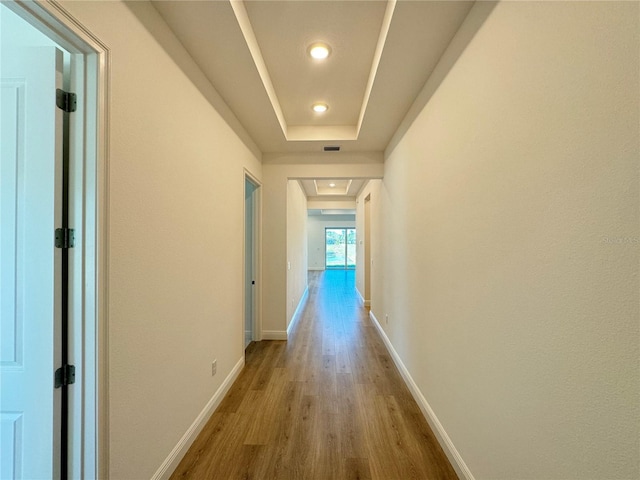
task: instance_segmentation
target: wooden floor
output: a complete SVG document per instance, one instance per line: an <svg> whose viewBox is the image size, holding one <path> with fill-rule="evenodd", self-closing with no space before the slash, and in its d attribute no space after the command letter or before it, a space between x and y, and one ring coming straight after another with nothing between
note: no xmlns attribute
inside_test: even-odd
<svg viewBox="0 0 640 480"><path fill-rule="evenodd" d="M264 341L250 344L246 353L246 366L171 478L212 479L298 479L302 480L359 479L405 480L410 479L453 479L457 477L401 378L368 316L356 297L353 271L310 272L309 299L288 341Z"/></svg>

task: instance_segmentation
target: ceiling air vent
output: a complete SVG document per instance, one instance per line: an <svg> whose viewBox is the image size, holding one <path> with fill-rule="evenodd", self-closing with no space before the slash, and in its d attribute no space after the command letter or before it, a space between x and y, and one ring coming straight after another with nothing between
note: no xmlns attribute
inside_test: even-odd
<svg viewBox="0 0 640 480"><path fill-rule="evenodd" d="M340 146L324 146L324 151L327 152L336 152L340 151Z"/></svg>

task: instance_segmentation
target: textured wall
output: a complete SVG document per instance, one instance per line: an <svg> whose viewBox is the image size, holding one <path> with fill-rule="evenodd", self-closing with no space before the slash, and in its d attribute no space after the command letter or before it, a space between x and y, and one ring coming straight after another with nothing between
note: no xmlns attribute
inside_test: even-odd
<svg viewBox="0 0 640 480"><path fill-rule="evenodd" d="M497 4L386 161L381 203L383 265L375 281L383 285L383 298L372 306L378 320L389 314L387 334L476 479L627 479L640 477L639 386L639 158L639 3L633 2L506 2ZM466 23L484 15L492 6L478 1Z"/></svg>

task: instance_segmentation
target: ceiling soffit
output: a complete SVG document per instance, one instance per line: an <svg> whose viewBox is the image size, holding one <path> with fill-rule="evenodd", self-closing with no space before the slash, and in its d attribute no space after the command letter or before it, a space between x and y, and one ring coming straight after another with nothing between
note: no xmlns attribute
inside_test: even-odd
<svg viewBox="0 0 640 480"><path fill-rule="evenodd" d="M344 2L330 1L252 1L232 0L231 5L278 122L287 141L342 141L357 140L366 111L397 0ZM320 40L331 46L331 57L323 61L316 61L310 58L307 51L308 46ZM328 104L330 110L321 115L312 111L311 104L316 101Z"/></svg>
<svg viewBox="0 0 640 480"><path fill-rule="evenodd" d="M225 105L220 114L241 138L249 137L264 155L293 155L295 162L302 162L310 155L322 155L323 161L339 162L349 155L385 151L417 99L424 105L430 96L421 94L429 78L435 78L428 88L433 91L481 23L462 30L462 40L452 41L472 6L474 1L426 0L389 1L263 0L150 0L203 74L203 79L180 56L176 59L207 97L211 85ZM323 40L332 46L331 56L323 63L315 63L307 54L308 44ZM324 116L315 115L310 108L313 101L325 101L330 107ZM325 146L341 147L338 153L323 153ZM442 56L450 44L455 46L453 56ZM441 58L447 59L448 67L441 68Z"/></svg>

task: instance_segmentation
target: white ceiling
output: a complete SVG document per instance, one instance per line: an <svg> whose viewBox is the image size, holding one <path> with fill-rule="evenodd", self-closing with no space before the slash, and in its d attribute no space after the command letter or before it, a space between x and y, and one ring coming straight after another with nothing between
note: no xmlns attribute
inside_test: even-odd
<svg viewBox="0 0 640 480"><path fill-rule="evenodd" d="M302 0L275 1L179 0L152 0L153 4L213 85L262 152L318 152L328 145L339 145L342 152L381 152L386 147L470 9L472 1L401 0L397 1L324 1ZM321 62L311 59L307 53L308 45L318 41L327 42L333 50L329 58ZM317 101L327 102L329 109L324 115L315 114L310 106Z"/></svg>

